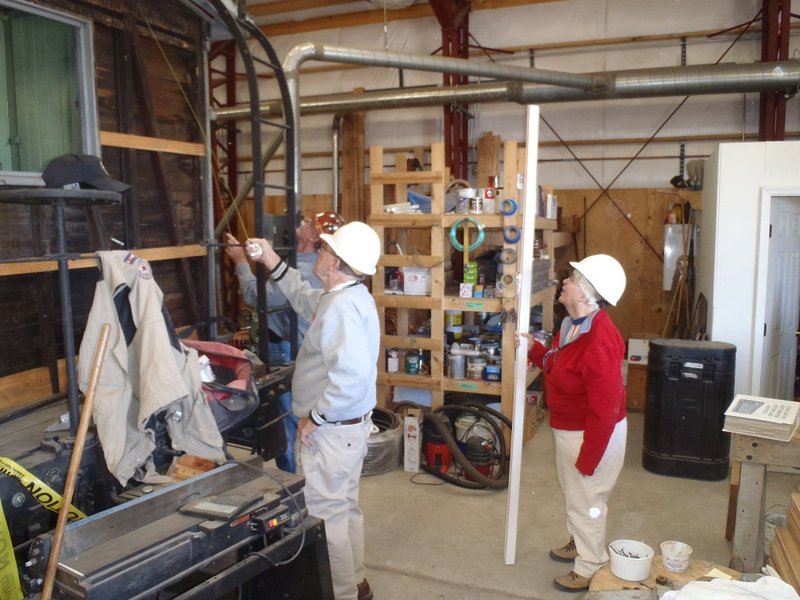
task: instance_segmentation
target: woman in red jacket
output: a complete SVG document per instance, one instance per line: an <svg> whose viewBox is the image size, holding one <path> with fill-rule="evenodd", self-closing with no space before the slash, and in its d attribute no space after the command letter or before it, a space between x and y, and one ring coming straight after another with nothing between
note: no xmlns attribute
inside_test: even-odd
<svg viewBox="0 0 800 600"><path fill-rule="evenodd" d="M550 414L550 424L554 434L557 474L565 499L567 529L571 536L567 545L550 551L550 557L560 562L574 562L571 572L554 580L556 587L568 591L588 590L591 576L609 560L605 540L608 499L623 465L627 431L625 390L622 379L622 365L625 349L624 340L603 308L605 304L616 305L625 288L625 273L618 261L608 255L598 254L570 264L576 269L563 283L558 300L566 309L568 314L554 338L552 348L547 348L525 333L530 349L527 357L543 370L546 399Z"/></svg>

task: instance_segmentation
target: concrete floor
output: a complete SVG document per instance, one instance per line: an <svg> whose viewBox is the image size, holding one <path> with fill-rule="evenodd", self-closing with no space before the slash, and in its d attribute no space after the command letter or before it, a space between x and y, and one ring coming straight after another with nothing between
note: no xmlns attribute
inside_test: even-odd
<svg viewBox="0 0 800 600"><path fill-rule="evenodd" d="M361 479L361 504L366 518L366 561L369 581L377 600L507 600L523 598L537 600L580 597L580 594L561 592L552 586L552 579L569 571L571 565L552 561L547 555L547 549L565 544L563 499L555 475L552 435L547 424L542 423L533 440L524 446L518 534L515 565L504 565L506 491L472 491L445 484L430 475L405 473L402 469ZM666 539L682 540L694 548L692 557L728 565L732 545L724 539L729 489L728 480L712 482L655 475L641 468L643 415L633 413L630 417L626 464L609 503L608 541L624 538L642 540L655 548ZM791 492L800 481L800 474L769 473L767 499L768 512L784 512Z"/></svg>

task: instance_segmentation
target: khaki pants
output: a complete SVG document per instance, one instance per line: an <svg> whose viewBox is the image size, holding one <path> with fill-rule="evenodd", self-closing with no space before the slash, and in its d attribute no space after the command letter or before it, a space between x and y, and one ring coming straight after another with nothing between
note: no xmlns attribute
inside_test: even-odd
<svg viewBox="0 0 800 600"><path fill-rule="evenodd" d="M606 548L607 501L616 482L624 462L627 432L627 420L623 419L616 425L604 454L594 474L586 478L574 467L583 441L583 431L571 431L554 429L556 466L560 485L565 497L567 531L574 537L578 554L573 570L581 576L590 577L609 560Z"/></svg>
<svg viewBox="0 0 800 600"><path fill-rule="evenodd" d="M322 425L309 437L313 444L310 448L299 443L298 468L306 478L305 497L308 510L311 515L324 519L335 600L357 600L356 585L364 579L364 542L363 515L358 502L359 483L363 461L367 451L367 442L371 428L371 420L367 419L361 423L350 425Z"/></svg>

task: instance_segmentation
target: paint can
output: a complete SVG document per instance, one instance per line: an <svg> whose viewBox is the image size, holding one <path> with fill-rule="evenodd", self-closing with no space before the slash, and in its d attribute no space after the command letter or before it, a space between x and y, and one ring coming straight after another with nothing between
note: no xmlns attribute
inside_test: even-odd
<svg viewBox="0 0 800 600"><path fill-rule="evenodd" d="M386 352L387 356L387 364L386 369L388 373L397 373L399 370L399 352L397 348L387 348Z"/></svg>
<svg viewBox="0 0 800 600"><path fill-rule="evenodd" d="M486 360L481 357L470 357L467 359L466 372L466 378L473 380L482 380L484 368L486 367Z"/></svg>
<svg viewBox="0 0 800 600"><path fill-rule="evenodd" d="M487 381L497 382L501 382L501 367L499 363L492 362L487 364L484 370L483 379Z"/></svg>
<svg viewBox="0 0 800 600"><path fill-rule="evenodd" d="M410 351L406 354L405 361L405 373L412 375L416 375L420 373L420 354L414 351Z"/></svg>
<svg viewBox="0 0 800 600"><path fill-rule="evenodd" d="M476 196L469 199L469 214L483 214L483 200L480 196Z"/></svg>
<svg viewBox="0 0 800 600"><path fill-rule="evenodd" d="M448 373L450 378L455 379L464 379L466 375L466 356L462 354L450 354L448 360Z"/></svg>
<svg viewBox="0 0 800 600"><path fill-rule="evenodd" d="M494 187L480 188L480 195L482 199L483 206L482 207L483 214L492 214L496 213L496 191Z"/></svg>
<svg viewBox="0 0 800 600"><path fill-rule="evenodd" d="M470 199L477 195L477 190L472 188L466 188L459 190L455 208L455 212L461 214L467 214L469 211L470 203Z"/></svg>

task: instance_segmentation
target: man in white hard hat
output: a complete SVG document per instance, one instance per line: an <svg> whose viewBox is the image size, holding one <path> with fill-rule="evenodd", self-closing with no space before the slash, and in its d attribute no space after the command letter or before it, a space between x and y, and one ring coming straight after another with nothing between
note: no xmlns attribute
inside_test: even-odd
<svg viewBox="0 0 800 600"><path fill-rule="evenodd" d="M542 369L551 425L554 436L557 474L565 499L567 519L566 524L571 539L564 546L550 551L550 557L557 561L574 563L570 573L553 579L555 586L562 590L578 592L588 589L592 575L609 560L605 544L607 503L623 465L627 433L626 400L622 377L622 362L625 351L624 341L602 306L606 304L616 305L625 289L626 279L622 266L612 256L597 254L571 264L576 270L563 282L559 300L568 313L554 339L552 348L546 348L527 333L520 333L529 340L528 358Z"/></svg>
<svg viewBox="0 0 800 600"><path fill-rule="evenodd" d="M298 314L308 320L309 326L297 357L293 381L293 412L300 418L298 433L300 441L298 465L306 479L305 496L309 513L325 520L335 600L371 600L373 596L366 579L363 562L364 550L363 515L358 503L359 479L372 424L371 413L376 404L376 382L380 337L377 309L369 290L361 283L365 276L374 274L381 249L378 235L365 223L355 221L342 226L332 234L320 233L314 272L323 284L323 289L313 289L296 270L288 267L264 239L247 240L261 246L263 253L259 258Z"/></svg>
<svg viewBox="0 0 800 600"><path fill-rule="evenodd" d="M299 223L295 231L296 265L302 277L314 288L322 288L322 281L313 273L316 260L315 244L319 241L321 233L332 234L347 221L336 212L327 211L316 213L313 218L304 217L300 214ZM226 255L233 261L235 271L239 284L239 291L245 303L254 308L257 304L257 279L250 268L244 249L230 233L225 233L225 240L229 245L225 250ZM291 340L290 316L287 311L269 312L267 319L270 336L270 363L275 364L291 360L290 338ZM275 458L276 466L283 471L294 473L296 469L295 458L295 448L298 419L291 411L292 397L291 391L287 391L278 398L281 413L288 415L284 418L284 428L287 443L285 451ZM273 281L267 280L267 308L276 308L286 306L287 300L278 286ZM299 316L297 321L298 335L298 344L302 344L308 325L307 320Z"/></svg>

